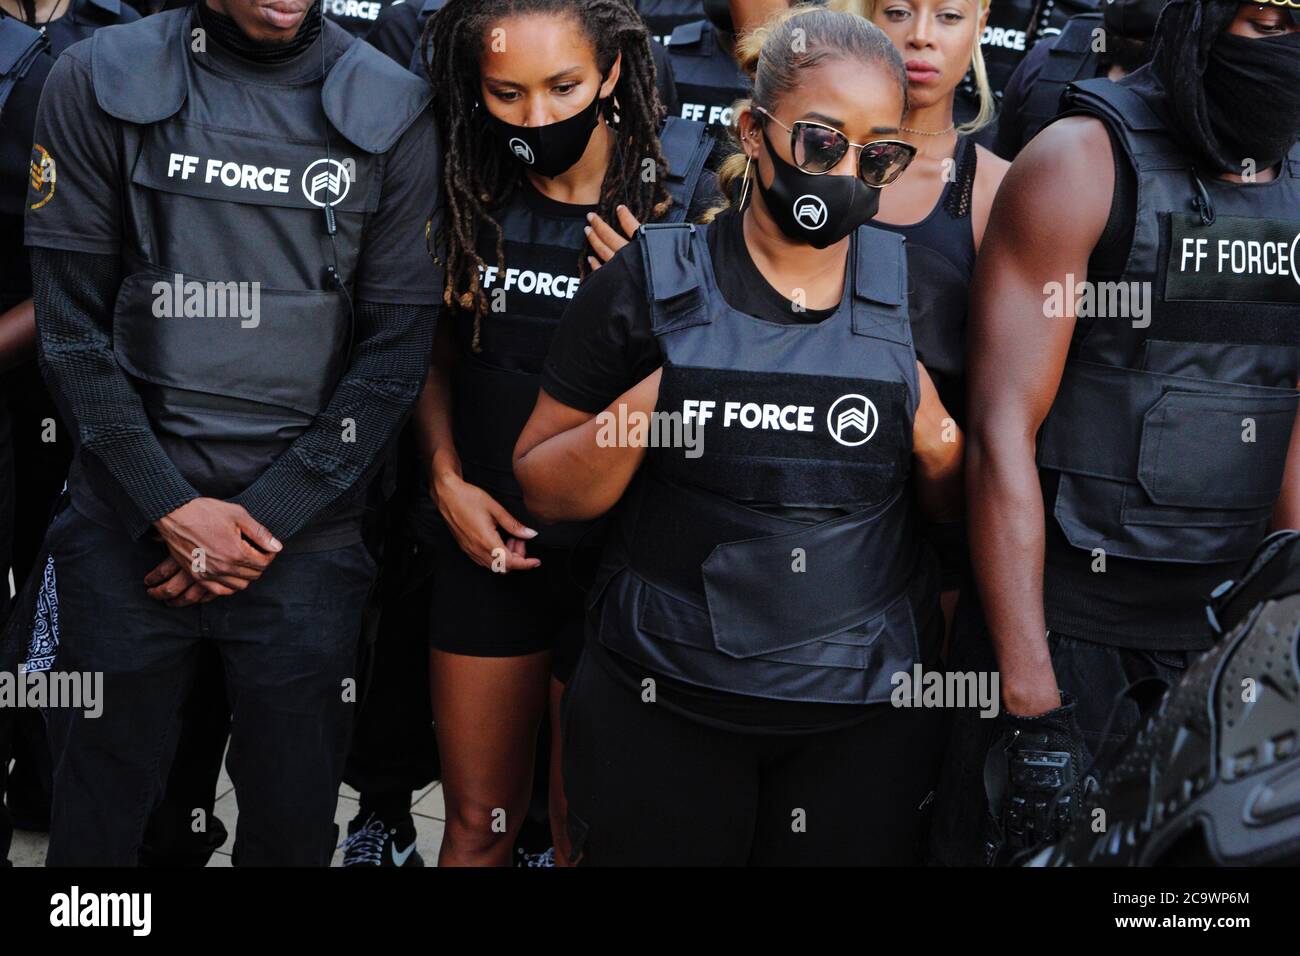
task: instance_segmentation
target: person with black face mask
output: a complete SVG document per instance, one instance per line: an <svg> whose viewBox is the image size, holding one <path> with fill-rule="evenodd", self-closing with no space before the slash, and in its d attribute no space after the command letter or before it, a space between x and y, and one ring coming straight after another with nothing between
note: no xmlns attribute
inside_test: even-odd
<svg viewBox="0 0 1300 956"><path fill-rule="evenodd" d="M444 238L451 318L441 329L415 423L422 458L411 524L434 559L429 671L447 814L439 865L506 865L528 810L540 720L558 698L581 647L583 599L604 529L590 522L572 522L540 530L511 472L511 450L538 394L543 361L563 308L583 282L592 218L676 222L702 214L716 195L703 164L711 143L703 125L665 117L654 88L650 38L628 0L450 0L429 19L421 46L435 90L435 114L448 144L449 161L444 178L449 214ZM562 744L552 720L551 830L560 863L569 856L558 762Z"/></svg>
<svg viewBox="0 0 1300 956"><path fill-rule="evenodd" d="M913 349L906 302L907 270L902 237L866 226L884 189L906 168L914 148L896 139L905 104L906 74L894 45L871 23L847 14L801 8L771 22L741 42L741 56L756 72L754 100L739 111L739 151L720 175L730 200L706 226L650 226L588 279L568 308L546 362L541 394L515 449L514 467L529 508L544 521L589 521L610 512L612 524L586 619L587 646L564 697L564 774L574 852L587 864L907 864L919 858L929 792L937 779L941 711L904 707L899 674L933 665L942 631L937 568L917 531L915 509L934 515L960 498L962 439L941 440L943 408Z"/></svg>
<svg viewBox="0 0 1300 956"><path fill-rule="evenodd" d="M1117 80L1145 64L1150 59L1150 43L1155 25L1166 0L1111 0L1100 10L1072 16L1057 35L1039 41L1016 67L1004 89L993 150L1005 159L1013 160L1026 143L1060 111L1061 98L1068 83L1101 77Z"/></svg>
<svg viewBox="0 0 1300 956"><path fill-rule="evenodd" d="M1152 62L1118 81L1091 79L1067 87L1064 114L1036 136L1014 162L996 199L973 282L969 342L970 450L967 481L976 594L958 607L950 665L958 671L999 669L1004 713L995 721L957 716L936 810L935 851L944 862L973 863L1007 858L1063 831L1084 796L1089 759L1137 726L1139 707L1122 693L1130 683L1151 675L1173 684L1191 657L1208 646L1204 599L1223 581L1235 577L1269 528L1300 527L1300 430L1295 427L1300 361L1300 286L1295 277L1300 224L1300 28L1294 8L1263 2L1172 0L1155 26Z"/></svg>
<svg viewBox="0 0 1300 956"><path fill-rule="evenodd" d="M77 440L68 505L56 516L45 539L59 601L60 645L54 673L103 673L103 713L51 706L45 713L56 755L49 864L135 865L173 757L180 709L206 647L221 654L233 716L228 765L241 810L232 856L237 865L324 865L334 850L333 818L355 693L357 641L375 566L360 537L362 499L390 439L415 402L427 364L442 275L425 250L425 233L436 224L440 150L425 84L321 16L319 7L288 0L212 0L107 31L67 52L51 71L34 134L52 174L32 182L27 220L41 368Z"/></svg>

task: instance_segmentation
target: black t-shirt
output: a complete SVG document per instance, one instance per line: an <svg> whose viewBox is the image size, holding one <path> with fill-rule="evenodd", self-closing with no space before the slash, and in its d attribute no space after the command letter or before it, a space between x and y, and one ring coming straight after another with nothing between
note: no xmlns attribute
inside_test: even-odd
<svg viewBox="0 0 1300 956"><path fill-rule="evenodd" d="M584 412L595 413L663 364L663 355L651 329L641 245L634 241L585 281L565 313L544 368L542 386L554 399ZM829 317L836 309L798 310L795 304L770 285L754 263L744 242L741 216L728 209L718 215L705 236L723 297L733 308L766 321L782 323L819 322Z"/></svg>
<svg viewBox="0 0 1300 956"><path fill-rule="evenodd" d="M640 242L632 242L585 281L567 310L554 340L543 371L542 388L557 401L593 415L607 407L611 401L663 364L662 352L652 332ZM656 677L658 703L690 719L732 731L779 734L818 731L867 719L884 706L781 701L716 691L660 675ZM753 261L743 239L742 216L729 209L719 214L705 237L722 297L734 308L762 320L786 324L824 321L837 309L801 310L767 282ZM610 651L594 639L587 641L587 653L630 691L638 693L646 668ZM929 634L921 642L929 647Z"/></svg>

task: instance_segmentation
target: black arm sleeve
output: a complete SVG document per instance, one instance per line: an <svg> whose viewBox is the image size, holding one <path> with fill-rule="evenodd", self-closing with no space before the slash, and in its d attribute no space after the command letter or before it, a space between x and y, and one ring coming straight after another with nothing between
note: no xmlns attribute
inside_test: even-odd
<svg viewBox="0 0 1300 956"><path fill-rule="evenodd" d="M134 537L144 535L152 522L198 496L167 456L153 432L138 394L116 361L112 348L111 317L121 278L118 257L35 247L31 251L39 366L65 420L75 428L80 452L101 464L116 487L102 488Z"/></svg>
<svg viewBox="0 0 1300 956"><path fill-rule="evenodd" d="M415 401L424 382L438 310L434 305L396 305L359 302L356 308L356 339L349 367L326 407L309 427L250 487L233 499L282 540L286 540L330 506L363 490L382 452L397 433Z"/></svg>

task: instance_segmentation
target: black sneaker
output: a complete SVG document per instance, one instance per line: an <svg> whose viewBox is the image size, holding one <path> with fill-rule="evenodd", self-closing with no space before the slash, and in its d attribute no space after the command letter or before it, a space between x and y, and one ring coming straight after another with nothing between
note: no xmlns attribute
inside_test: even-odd
<svg viewBox="0 0 1300 956"><path fill-rule="evenodd" d="M395 825L391 825L372 813L365 820L359 815L348 824L348 837L339 845L344 852L343 866L400 867L424 867L424 861L416 849L416 833L413 820L409 814Z"/></svg>

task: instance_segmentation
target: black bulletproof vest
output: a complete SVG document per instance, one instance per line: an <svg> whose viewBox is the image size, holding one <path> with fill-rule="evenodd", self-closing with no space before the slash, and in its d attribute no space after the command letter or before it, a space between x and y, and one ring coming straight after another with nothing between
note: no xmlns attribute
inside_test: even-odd
<svg viewBox="0 0 1300 956"><path fill-rule="evenodd" d="M701 18L703 14L702 0L637 0L636 8L653 39L662 44L667 44L674 30L680 25Z"/></svg>
<svg viewBox="0 0 1300 956"><path fill-rule="evenodd" d="M1072 16L1094 10L1098 7L1098 0L996 0L991 4L989 18L981 38L981 49L991 89L999 103L1008 80L1029 49L1039 40L1057 35ZM957 91L953 114L960 124L973 118L978 110L978 93L973 74L969 71Z"/></svg>
<svg viewBox="0 0 1300 956"><path fill-rule="evenodd" d="M141 17L132 7L118 0L73 0L66 14L50 22L44 29L50 39L52 55L56 57L73 44L87 38L103 27L137 20Z"/></svg>
<svg viewBox="0 0 1300 956"><path fill-rule="evenodd" d="M734 102L750 96L751 86L749 79L720 44L715 30L705 19L678 26L672 33L668 51L675 77L682 117L725 129L731 122Z"/></svg>
<svg viewBox="0 0 1300 956"><path fill-rule="evenodd" d="M322 0L324 15L337 23L351 34L357 36L364 36L370 30L385 8L393 4L393 0ZM410 0L400 0L400 2L410 2Z"/></svg>
<svg viewBox="0 0 1300 956"><path fill-rule="evenodd" d="M902 237L864 226L852 238L844 295L834 315L816 324L776 325L736 311L721 297L707 244L707 226L645 227L642 238L653 331L665 357L653 434L672 434L672 423L702 423L700 454L651 442L645 463L617 512L596 593L598 637L607 647L657 673L723 691L783 700L854 703L880 702L890 695L892 674L910 667L920 654L913 600L934 586L915 538L910 487L913 420L918 401L918 381L905 295L907 273ZM809 508L825 514L825 520L809 520Z"/></svg>
<svg viewBox="0 0 1300 956"><path fill-rule="evenodd" d="M35 159L32 140L36 109L41 89L52 65L48 39L40 32L11 17L2 17L0 21L0 263L0 313L31 296L30 270L23 240L23 216L31 190L29 179Z"/></svg>
<svg viewBox="0 0 1300 956"><path fill-rule="evenodd" d="M515 198L494 212L504 237L504 271L498 270L491 256L483 280L490 311L480 322L480 352L470 351L470 318L459 319L460 358L453 386L453 426L456 446L466 480L490 491L518 518L540 530L538 545L561 547L573 545L588 531L587 523L562 523L543 526L526 519L521 489L513 474L513 447L537 400L542 366L561 316L580 285L579 264L587 244L584 218L540 216L527 201ZM669 168L668 189L674 201L663 221L684 221L701 178L712 140L703 124L669 117L660 133L661 149Z"/></svg>
<svg viewBox="0 0 1300 956"><path fill-rule="evenodd" d="M1023 138L1019 145L1022 149L1061 109L1061 98L1069 83L1095 78L1100 74L1102 58L1100 53L1093 51L1095 30L1104 30L1102 13L1092 12L1071 18L1056 39L1051 42L1051 49L1040 72L1031 86L1021 106Z"/></svg>
<svg viewBox="0 0 1300 956"><path fill-rule="evenodd" d="M0 114L2 114L10 93L19 82L24 79L43 54L49 50L49 42L44 34L9 16L0 17Z"/></svg>
<svg viewBox="0 0 1300 956"><path fill-rule="evenodd" d="M1146 67L1117 82L1097 78L1069 86L1066 95L1067 114L1096 115L1113 130L1137 176L1136 226L1129 258L1118 283L1096 283L1090 317L1079 319L1057 397L1038 437L1038 460L1048 489L1059 480L1051 512L1074 548L1151 561L1193 563L1227 562L1248 556L1266 531L1280 487L1296 409L1300 347L1300 145L1294 146L1275 181L1250 185L1193 175L1189 155L1174 142L1161 118L1163 94ZM1146 288L1150 314L1131 319L1133 296Z"/></svg>
<svg viewBox="0 0 1300 956"><path fill-rule="evenodd" d="M124 275L114 314L114 350L119 364L133 380L165 452L202 494L226 498L244 489L307 427L324 407L346 365L351 337L350 304L342 288L353 286L366 219L378 206L385 154L428 103L427 85L330 22L322 30L328 71L325 79L290 85L253 84L204 67L189 53L191 10L157 14L141 24L99 31L91 42L94 87L100 108L124 123ZM324 205L329 200L336 212L335 249L327 232ZM328 275L337 258L338 283Z"/></svg>
<svg viewBox="0 0 1300 956"><path fill-rule="evenodd" d="M409 68L413 73L424 78L426 74L422 57L421 40L428 19L444 5L447 0L424 0L418 15L414 49L412 51Z"/></svg>

